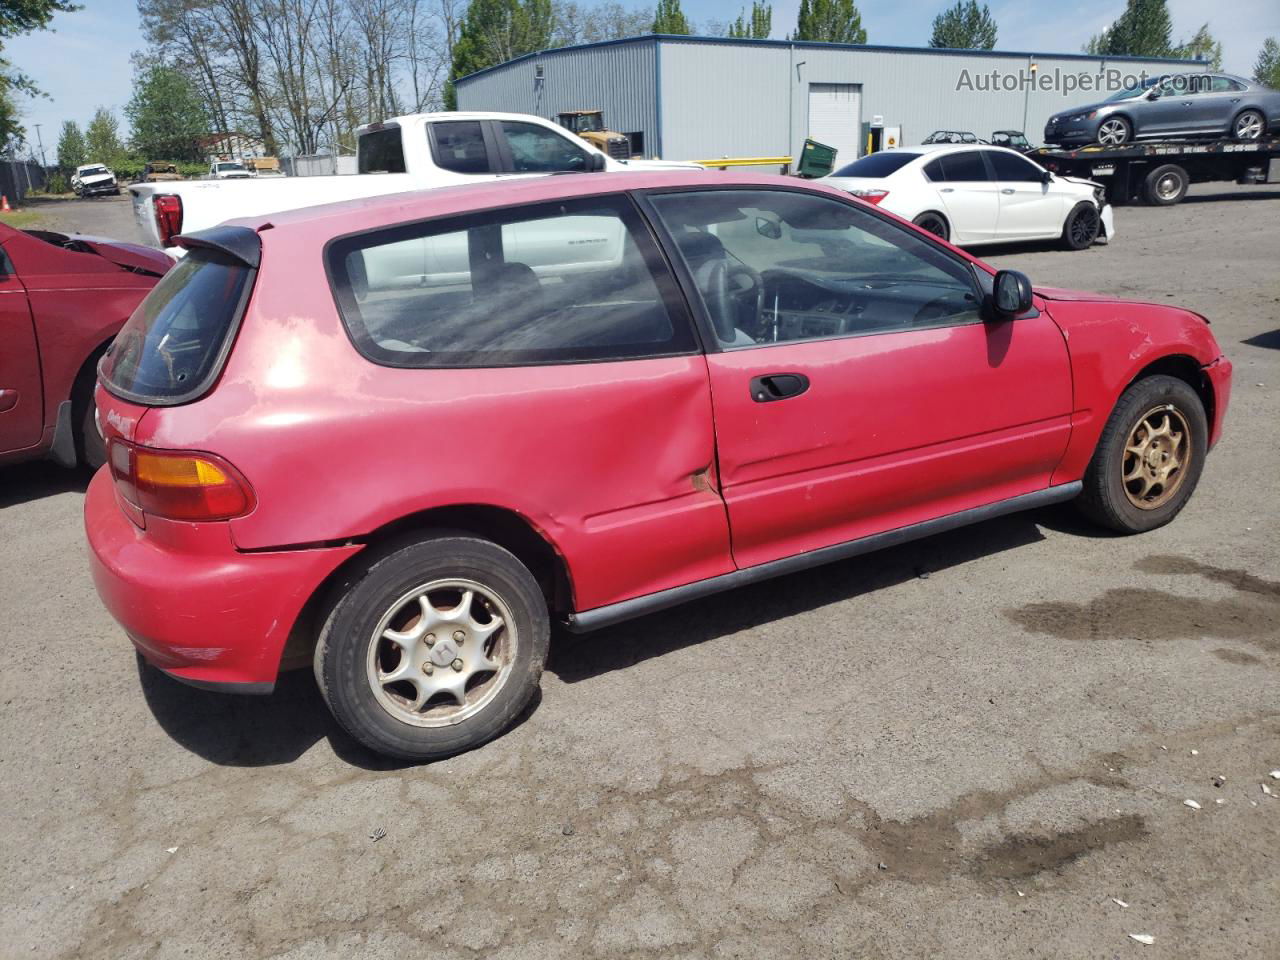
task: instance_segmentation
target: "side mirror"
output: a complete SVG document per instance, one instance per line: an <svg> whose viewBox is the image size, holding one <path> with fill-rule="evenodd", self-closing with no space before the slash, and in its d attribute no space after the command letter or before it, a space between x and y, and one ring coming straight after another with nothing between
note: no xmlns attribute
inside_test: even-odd
<svg viewBox="0 0 1280 960"><path fill-rule="evenodd" d="M1161 95L1160 91L1158 87L1151 87L1146 94L1146 99L1153 101L1159 99Z"/></svg>
<svg viewBox="0 0 1280 960"><path fill-rule="evenodd" d="M1041 175L1041 182L1044 184L1050 184L1053 180L1053 176L1052 172L1048 170L1044 170Z"/></svg>
<svg viewBox="0 0 1280 960"><path fill-rule="evenodd" d="M1033 306L1031 282L1025 274L1017 271L1001 270L995 276L993 285L992 306L997 316L1003 319L1014 317L1030 310Z"/></svg>
<svg viewBox="0 0 1280 960"><path fill-rule="evenodd" d="M605 155L598 153L591 153L588 159L587 168L588 172L600 172L605 170L607 165Z"/></svg>

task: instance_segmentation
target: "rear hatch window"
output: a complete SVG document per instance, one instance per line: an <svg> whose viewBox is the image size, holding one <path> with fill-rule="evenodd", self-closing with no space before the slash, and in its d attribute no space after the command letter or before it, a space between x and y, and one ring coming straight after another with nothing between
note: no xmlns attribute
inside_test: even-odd
<svg viewBox="0 0 1280 960"><path fill-rule="evenodd" d="M251 287L254 270L241 261L214 249L194 248L164 276L125 323L99 368L104 384L113 393L127 400L156 405L171 405L192 400L203 394L220 371Z"/></svg>

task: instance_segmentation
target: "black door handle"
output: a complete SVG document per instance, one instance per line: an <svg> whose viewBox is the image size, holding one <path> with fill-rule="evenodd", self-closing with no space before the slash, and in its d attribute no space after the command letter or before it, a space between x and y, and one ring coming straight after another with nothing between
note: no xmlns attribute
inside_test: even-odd
<svg viewBox="0 0 1280 960"><path fill-rule="evenodd" d="M763 403L772 402L803 394L808 388L810 383L807 376L797 373L776 373L754 377L750 382L750 390L753 401Z"/></svg>

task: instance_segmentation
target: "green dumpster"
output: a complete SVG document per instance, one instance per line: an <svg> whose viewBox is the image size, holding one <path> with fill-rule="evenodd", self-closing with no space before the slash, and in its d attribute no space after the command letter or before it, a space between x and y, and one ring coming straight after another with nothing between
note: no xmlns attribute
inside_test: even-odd
<svg viewBox="0 0 1280 960"><path fill-rule="evenodd" d="M818 178L828 175L834 170L837 153L837 149L810 139L806 139L797 169L798 176L805 178Z"/></svg>

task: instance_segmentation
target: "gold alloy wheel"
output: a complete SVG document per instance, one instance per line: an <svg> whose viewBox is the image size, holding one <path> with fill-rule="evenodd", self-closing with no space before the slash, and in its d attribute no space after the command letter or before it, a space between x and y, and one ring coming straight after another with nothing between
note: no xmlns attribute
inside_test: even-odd
<svg viewBox="0 0 1280 960"><path fill-rule="evenodd" d="M1127 499L1139 509L1153 510L1163 506L1177 494L1190 467L1192 452L1190 430L1183 414L1173 404L1162 404L1150 409L1140 417L1128 435L1122 461L1122 481Z"/></svg>

